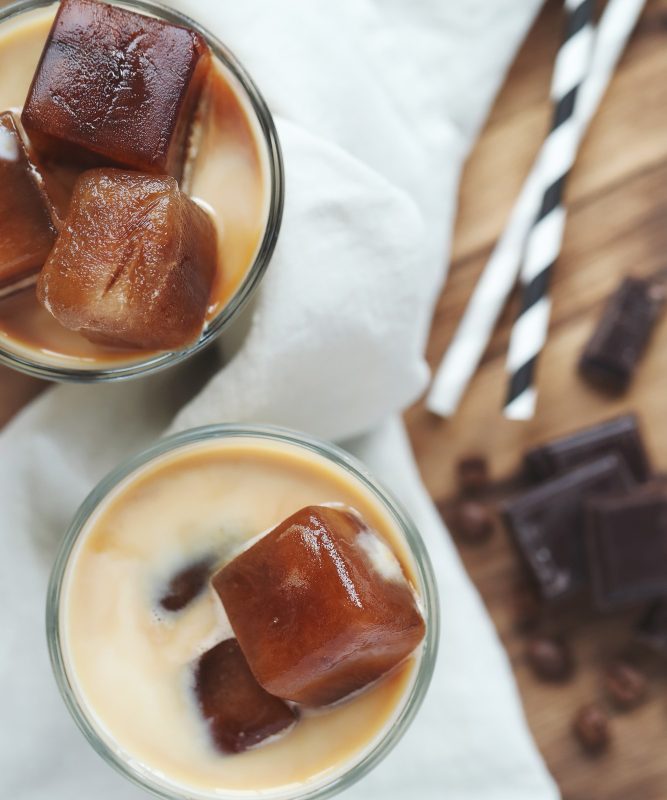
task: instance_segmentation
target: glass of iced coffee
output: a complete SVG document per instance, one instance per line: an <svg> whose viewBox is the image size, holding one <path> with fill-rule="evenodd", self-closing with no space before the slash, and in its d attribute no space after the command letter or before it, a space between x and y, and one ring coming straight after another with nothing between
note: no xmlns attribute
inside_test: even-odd
<svg viewBox="0 0 667 800"><path fill-rule="evenodd" d="M437 597L432 567L417 529L401 507L355 460L335 446L281 429L224 425L192 430L164 440L113 472L92 492L75 517L57 556L48 593L47 632L54 673L66 704L89 743L112 766L135 783L168 800L231 798L241 796L300 799L330 796L348 786L374 767L403 735L422 702L433 671L438 637Z"/></svg>
<svg viewBox="0 0 667 800"><path fill-rule="evenodd" d="M106 3L95 0L26 0L0 10L0 361L27 373L55 380L100 381L134 377L165 368L201 350L239 318L266 270L278 236L283 206L283 170L276 130L267 106L247 72L224 45L194 21L160 5L140 0Z"/></svg>

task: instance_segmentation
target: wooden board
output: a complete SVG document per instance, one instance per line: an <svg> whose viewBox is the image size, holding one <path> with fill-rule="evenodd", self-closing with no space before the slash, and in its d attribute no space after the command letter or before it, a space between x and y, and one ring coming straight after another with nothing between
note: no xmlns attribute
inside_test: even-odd
<svg viewBox="0 0 667 800"><path fill-rule="evenodd" d="M667 468L667 321L662 324L628 399L611 403L581 385L574 370L578 352L589 333L606 295L624 273L644 274L667 263L667 0L651 0L583 148L567 190L569 216L564 249L554 280L554 321L539 372L540 407L534 423L508 423L499 412L505 389L503 366L512 312L507 310L460 412L452 422L436 420L418 403L406 416L425 482L436 500L453 492L453 468L458 456L475 449L487 452L497 476L514 468L525 446L629 408L640 411L656 462ZM502 532L498 531L486 547L461 550L462 557L492 616L513 663L531 728L567 800L665 800L667 796L667 670L658 662L646 663L651 676L651 701L633 713L613 718L614 751L596 761L582 756L569 734L571 716L581 703L600 696L600 664L625 643L629 622L614 618L608 621L562 619L559 624L573 640L578 667L574 681L566 687L549 688L536 682L522 660L523 641L514 624L513 601L522 574ZM550 0L524 45L466 169L462 185L450 280L437 308L427 356L435 366L451 336L478 275L502 226L548 124L547 86L560 29L560 2ZM0 426L43 386L38 382L0 368Z"/></svg>
<svg viewBox="0 0 667 800"><path fill-rule="evenodd" d="M539 413L530 424L505 421L500 410L506 388L504 361L515 303L505 314L458 414L450 421L438 420L418 404L406 414L410 433L426 485L436 501L453 493L456 458L473 450L486 453L498 478L513 470L527 446L629 409L639 411L655 462L667 469L667 318L662 323L627 399L613 402L588 389L576 376L576 359L598 316L602 302L624 274L645 274L667 265L667 1L650 2L582 149L567 189L568 220L562 257L558 263L553 286L554 313L548 344L539 366ZM531 729L552 772L567 800L664 800L667 796L667 663L651 658L640 659L650 676L650 699L640 709L612 718L613 749L598 760L584 756L570 735L571 718L582 703L605 698L601 688L602 664L625 648L633 616L603 620L564 614L551 625L571 639L578 665L573 681L561 688L539 684L524 662L524 638L516 628L514 600L524 577L503 531L497 529L491 542L479 548L459 547L463 560L490 612L512 660ZM560 27L560 3L549 2L527 39L466 168L462 184L450 279L437 309L428 350L429 362L435 367L453 333L478 276L502 227L548 125L548 83Z"/></svg>

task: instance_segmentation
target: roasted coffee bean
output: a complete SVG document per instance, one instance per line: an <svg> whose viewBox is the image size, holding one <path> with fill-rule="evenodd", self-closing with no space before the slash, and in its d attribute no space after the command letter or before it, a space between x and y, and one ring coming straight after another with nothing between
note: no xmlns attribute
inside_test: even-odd
<svg viewBox="0 0 667 800"><path fill-rule="evenodd" d="M455 534L463 541L472 544L479 544L487 540L493 532L494 522L492 514L483 504L471 501L462 501L455 508L453 514L453 525Z"/></svg>
<svg viewBox="0 0 667 800"><path fill-rule="evenodd" d="M459 490L463 494L474 494L479 492L488 486L489 482L489 474L488 463L485 457L480 455L469 455L461 458L458 463L457 468Z"/></svg>
<svg viewBox="0 0 667 800"><path fill-rule="evenodd" d="M647 688L646 679L642 673L634 667L625 662L619 661L609 667L605 675L605 687L609 696L616 706L622 709L630 709L640 704L645 697Z"/></svg>
<svg viewBox="0 0 667 800"><path fill-rule="evenodd" d="M611 737L608 717L602 708L598 704L592 703L581 708L574 719L573 728L574 733L584 750L588 753L593 755L602 754L609 746Z"/></svg>
<svg viewBox="0 0 667 800"><path fill-rule="evenodd" d="M572 656L569 649L563 641L555 638L541 636L532 638L528 643L526 653L528 661L534 672L541 680L552 682L561 682L565 680L571 675L573 668Z"/></svg>

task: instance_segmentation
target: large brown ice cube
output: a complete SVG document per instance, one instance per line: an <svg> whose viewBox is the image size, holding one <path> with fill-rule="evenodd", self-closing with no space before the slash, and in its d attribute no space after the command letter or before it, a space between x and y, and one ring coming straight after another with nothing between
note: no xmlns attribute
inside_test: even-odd
<svg viewBox="0 0 667 800"><path fill-rule="evenodd" d="M37 289L39 299L60 323L96 342L149 349L166 349L182 347L197 339L201 332L216 268L216 237L214 225L202 209L179 190L176 179L108 168L86 171L77 181L66 220L39 278Z"/></svg>
<svg viewBox="0 0 667 800"><path fill-rule="evenodd" d="M354 512L313 505L298 511L216 573L211 581L221 599L236 636L254 674L266 690L280 697L310 706L329 705L373 682L411 653L424 636L424 624L412 590L391 550Z"/></svg>
<svg viewBox="0 0 667 800"><path fill-rule="evenodd" d="M265 691L255 679L236 640L228 639L218 644L202 656L195 667L195 690L202 713L208 722L211 735L218 748L224 752L239 753L292 726L296 720L296 712L281 700Z"/></svg>
<svg viewBox="0 0 667 800"><path fill-rule="evenodd" d="M61 159L79 161L92 165L114 164L144 171L180 176L190 126L211 62L209 47L198 33L160 20L92 0L63 0L46 43L25 104L22 116L23 125L37 149Z"/></svg>
<svg viewBox="0 0 667 800"><path fill-rule="evenodd" d="M35 166L31 161L16 126L13 116L9 111L0 114L0 297L30 282L43 265L55 240L56 232L53 224L52 211L42 180Z"/></svg>

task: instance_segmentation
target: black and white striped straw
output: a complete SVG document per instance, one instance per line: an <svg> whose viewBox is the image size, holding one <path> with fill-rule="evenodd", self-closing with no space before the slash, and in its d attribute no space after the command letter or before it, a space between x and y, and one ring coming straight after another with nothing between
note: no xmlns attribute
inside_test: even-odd
<svg viewBox="0 0 667 800"><path fill-rule="evenodd" d="M509 385L503 414L510 419L530 419L534 414L537 396L534 381L536 363L547 337L551 307L549 283L553 266L560 252L565 221L565 210L562 204L564 183L575 159L579 137L577 118L573 115L578 91L588 72L594 39L593 18L595 0L564 0L567 19L564 39L556 58L551 85L551 97L554 107L551 131L545 143L541 167L543 192L540 208L527 238L521 271L522 297L520 310L511 333L507 362Z"/></svg>

